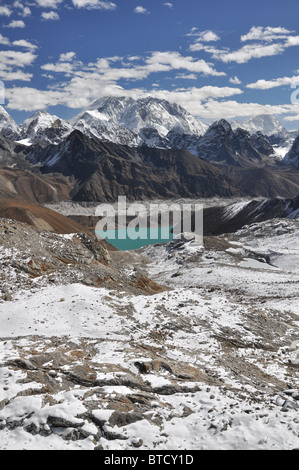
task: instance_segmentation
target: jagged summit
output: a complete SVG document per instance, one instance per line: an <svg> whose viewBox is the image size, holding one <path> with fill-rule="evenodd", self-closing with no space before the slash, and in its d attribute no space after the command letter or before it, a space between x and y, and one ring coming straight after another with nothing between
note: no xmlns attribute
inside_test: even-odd
<svg viewBox="0 0 299 470"><path fill-rule="evenodd" d="M71 132L72 128L70 124L56 116L52 115L45 111L40 110L42 111L38 111L21 123L20 127L19 140L26 139L30 143L58 143L61 139L65 137Z"/></svg>
<svg viewBox="0 0 299 470"><path fill-rule="evenodd" d="M254 117L244 122L232 121L231 125L234 130L239 127L240 127L246 130L251 134L255 134L256 132L260 132L264 135L269 136L280 134L288 134L288 131L286 130L275 116L268 114L262 114Z"/></svg>
<svg viewBox="0 0 299 470"><path fill-rule="evenodd" d="M151 97L136 99L123 97L119 98L113 97L108 97L95 101L86 111L95 110L109 118L111 118L128 128L137 131L143 128L151 127L157 129L161 136L165 136L171 130L176 129L178 132L191 134L202 135L205 131L207 127L189 113L181 106L168 101Z"/></svg>
<svg viewBox="0 0 299 470"><path fill-rule="evenodd" d="M150 97L135 99L128 97L106 97L96 101L72 121L74 127L90 135L103 138L114 142L136 146L145 143L149 145L156 145L160 139L160 146L168 147L166 141L162 146L162 140L167 138L168 132L174 132L178 135L190 135L199 136L203 135L207 127L179 105L171 103L167 101Z"/></svg>
<svg viewBox="0 0 299 470"><path fill-rule="evenodd" d="M250 120L240 123L234 121L230 123L225 119L220 119L208 126L203 123L181 106L163 99L159 99L148 96L141 98L106 96L95 101L78 115L69 121L64 120L45 111L38 111L28 118L18 126L4 109L0 106L0 129L6 137L26 145L39 144L44 145L53 144L57 145L64 141L75 129L88 137L99 139L103 142L118 144L136 148L143 145L154 148L186 150L196 156L209 161L239 166L248 160L257 163L266 157L272 156L272 163L282 159L290 148L297 134L284 129L275 116L267 115L256 116ZM290 160L286 159L285 164Z"/></svg>
<svg viewBox="0 0 299 470"><path fill-rule="evenodd" d="M12 118L2 106L0 106L0 132L6 137L13 140L18 136L19 132L19 128L15 121Z"/></svg>
<svg viewBox="0 0 299 470"><path fill-rule="evenodd" d="M221 120L216 121L213 123L211 125L208 130L209 132L214 129L218 129L223 128L224 131L227 132L231 132L232 130L232 128L228 121L224 119L219 119Z"/></svg>
<svg viewBox="0 0 299 470"><path fill-rule="evenodd" d="M258 165L263 165L265 158L275 153L269 142L259 134L255 134L251 136L249 132L243 129L238 128L234 131L228 121L222 119L212 124L199 142L197 149L198 156L208 161L236 166L245 166L253 164Z"/></svg>

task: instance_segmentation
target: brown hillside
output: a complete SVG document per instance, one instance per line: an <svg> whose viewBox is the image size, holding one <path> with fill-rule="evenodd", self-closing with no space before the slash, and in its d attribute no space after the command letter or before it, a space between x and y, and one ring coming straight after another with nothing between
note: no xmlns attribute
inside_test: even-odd
<svg viewBox="0 0 299 470"><path fill-rule="evenodd" d="M38 229L62 234L83 232L88 233L89 231L87 228L54 211L23 199L17 196L0 191L0 218L6 218L24 222Z"/></svg>

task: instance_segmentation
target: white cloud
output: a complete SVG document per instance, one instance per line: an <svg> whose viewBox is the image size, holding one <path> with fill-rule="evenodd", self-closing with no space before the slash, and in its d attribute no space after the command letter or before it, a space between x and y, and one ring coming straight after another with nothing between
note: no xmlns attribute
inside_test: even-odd
<svg viewBox="0 0 299 470"><path fill-rule="evenodd" d="M297 84L295 83L299 84L299 75L291 77L284 77L278 78L271 80L267 80L261 79L256 82L246 85L246 87L250 89L254 89L265 90L287 85L290 86Z"/></svg>
<svg viewBox="0 0 299 470"><path fill-rule="evenodd" d="M272 114L279 115L289 113L291 110L293 105L264 105L257 103L240 103L236 101L229 100L223 101L216 101L214 98L206 102L201 104L201 110L198 106L197 113L194 105L193 109L193 113L198 115L203 118L214 120L222 118L228 119L243 118L250 118L250 117L262 114Z"/></svg>
<svg viewBox="0 0 299 470"><path fill-rule="evenodd" d="M127 60L132 61L136 61L141 59L141 57L139 56L129 56L127 59Z"/></svg>
<svg viewBox="0 0 299 470"><path fill-rule="evenodd" d="M134 13L141 14L148 14L150 13L147 9L142 6L136 6L135 10L134 8Z"/></svg>
<svg viewBox="0 0 299 470"><path fill-rule="evenodd" d="M243 42L251 40L258 40L265 41L269 42L274 40L287 38L287 37L294 32L282 27L255 27L253 26L249 32L245 35L241 36L241 41Z"/></svg>
<svg viewBox="0 0 299 470"><path fill-rule="evenodd" d="M0 44L3 45L10 45L10 43L9 39L5 37L1 34L0 35Z"/></svg>
<svg viewBox="0 0 299 470"><path fill-rule="evenodd" d="M0 67L2 70L8 67L14 66L23 68L23 67L32 65L35 60L38 57L31 51L25 52L10 50L6 50L8 51L0 51Z"/></svg>
<svg viewBox="0 0 299 470"><path fill-rule="evenodd" d="M21 16L26 17L31 16L31 11L29 7L24 5L21 1L17 0L15 2L14 0L13 6L18 9L19 9L18 14Z"/></svg>
<svg viewBox="0 0 299 470"><path fill-rule="evenodd" d="M8 107L11 109L28 111L32 111L40 109L44 109L52 104L54 106L60 103L61 98L61 94L59 92L51 91L43 91L36 89L28 87L14 87L10 89L6 87L6 98L8 101Z"/></svg>
<svg viewBox="0 0 299 470"><path fill-rule="evenodd" d="M13 20L12 22L7 25L5 25L5 27L10 28L25 28L26 25L25 25L24 21L20 20Z"/></svg>
<svg viewBox="0 0 299 470"><path fill-rule="evenodd" d="M115 10L117 7L117 5L113 3L108 1L92 0L72 0L73 5L78 8L96 9L103 10Z"/></svg>
<svg viewBox="0 0 299 470"><path fill-rule="evenodd" d="M230 83L238 85L242 83L240 79L236 76L235 77L231 77L229 80Z"/></svg>
<svg viewBox="0 0 299 470"><path fill-rule="evenodd" d="M224 48L220 49L216 47L209 44L203 44L202 42L196 41L196 42L192 44L189 46L189 50L193 52L200 51L204 51L211 54L216 54L214 55L221 53L229 52L229 50L228 48Z"/></svg>
<svg viewBox="0 0 299 470"><path fill-rule="evenodd" d="M28 82L32 80L33 75L29 73L26 73L21 70L11 71L1 71L0 69L0 76L1 80L6 81L4 82L11 81L24 81Z"/></svg>
<svg viewBox="0 0 299 470"><path fill-rule="evenodd" d="M180 104L194 114L198 114L201 110L207 116L210 112L210 107L206 112L204 103L215 99L229 97L243 92L235 88L206 86L201 88L181 88L170 91L161 89L157 90L152 89L149 91L139 88L127 90L94 74L87 77L73 77L68 83L54 89L48 90L39 90L32 88L15 87L7 91L8 108L28 111L32 111L49 106L62 105L72 108L82 108L87 106L94 100L108 95L113 96L130 96L134 98L142 97L150 95L157 98L166 99L172 102Z"/></svg>
<svg viewBox="0 0 299 470"><path fill-rule="evenodd" d="M0 6L0 16L7 16L9 17L12 13L12 12L8 6L6 5L2 6Z"/></svg>
<svg viewBox="0 0 299 470"><path fill-rule="evenodd" d="M286 39L285 46L286 47L298 46L299 44L299 36L290 36Z"/></svg>
<svg viewBox="0 0 299 470"><path fill-rule="evenodd" d="M223 76L226 75L224 72L218 72L209 64L205 61L201 59L197 60L190 56L183 56L177 52L153 52L151 56L146 60L149 70L156 71L160 71L164 69L166 71L183 69L195 73L201 73L205 75Z"/></svg>
<svg viewBox="0 0 299 470"><path fill-rule="evenodd" d="M55 64L51 63L45 64L41 66L41 69L44 70L53 72L66 74L69 75L73 73L74 69L73 65L71 63L67 62L60 62Z"/></svg>
<svg viewBox="0 0 299 470"><path fill-rule="evenodd" d="M246 63L252 59L274 56L280 54L285 50L285 46L279 43L267 44L254 43L252 44L244 46L238 50L234 51L230 51L227 49L220 49L205 47L200 47L207 52L211 53L213 59L219 60L225 63L235 62L240 64L242 63ZM190 49L194 51L195 50L201 50L191 46Z"/></svg>
<svg viewBox="0 0 299 470"><path fill-rule="evenodd" d="M68 62L75 58L76 54L75 52L66 52L68 53L61 54L59 58L59 62Z"/></svg>
<svg viewBox="0 0 299 470"><path fill-rule="evenodd" d="M31 16L31 11L29 7L23 7L21 14L20 12L21 16L26 17Z"/></svg>
<svg viewBox="0 0 299 470"><path fill-rule="evenodd" d="M31 66L37 56L31 51L25 52L10 50L6 51L0 51L0 79L6 81L22 80L23 81L30 81L32 77L32 73L27 73L21 70L28 66ZM19 41L22 42L22 40Z"/></svg>
<svg viewBox="0 0 299 470"><path fill-rule="evenodd" d="M299 119L299 114L295 114L295 115L284 116L283 120L289 122L298 121Z"/></svg>
<svg viewBox="0 0 299 470"><path fill-rule="evenodd" d="M195 37L197 38L196 42L201 42L199 41L206 42L212 42L219 41L220 39L220 37L214 32L210 30L200 31L196 28L192 28L190 32L190 33L187 34L187 36Z"/></svg>
<svg viewBox="0 0 299 470"><path fill-rule="evenodd" d="M186 79L195 80L197 79L197 75L190 73L192 74L187 74L181 73L183 74L177 74L175 77L175 79Z"/></svg>
<svg viewBox="0 0 299 470"><path fill-rule="evenodd" d="M35 45L26 40L22 39L21 40L17 40L12 43L15 46L19 47L23 47L27 48L31 50L33 50L37 49L38 46Z"/></svg>
<svg viewBox="0 0 299 470"><path fill-rule="evenodd" d="M60 20L59 14L57 12L51 11L49 12L43 12L41 15L42 19L43 19L47 21L55 21Z"/></svg>
<svg viewBox="0 0 299 470"><path fill-rule="evenodd" d="M222 118L230 119L237 118L248 118L260 114L271 114L282 115L299 114L299 105L284 105L274 106L255 103L240 103L234 100L225 99L242 94L242 90L234 87L222 87L206 86L199 88L194 87L186 88L178 88L173 90L155 89L147 90L140 88L134 88L127 90L120 86L115 82L98 73L92 72L73 76L71 80L48 90L40 90L24 87L15 87L7 90L8 107L11 109L32 111L50 106L63 105L73 109L87 107L93 100L106 96L129 96L133 98L148 96L169 100L171 102L179 104L198 117L204 119L214 120Z"/></svg>
<svg viewBox="0 0 299 470"><path fill-rule="evenodd" d="M49 8L54 9L58 8L58 6L64 1L62 0L35 0L37 6L44 8Z"/></svg>
<svg viewBox="0 0 299 470"><path fill-rule="evenodd" d="M235 62L241 64L249 62L252 59L256 59L278 55L283 53L288 47L299 46L299 36L293 35L294 31L281 27L252 27L250 31L245 35L241 36L241 42L251 42L236 50L232 50L228 48L218 48L205 43L220 39L216 34L211 31L200 32L197 28L192 28L188 36L192 36L196 38L193 44L189 45L189 49L194 52L203 51L211 54L212 58L226 63Z"/></svg>
<svg viewBox="0 0 299 470"><path fill-rule="evenodd" d="M164 5L165 6L169 8L173 8L174 5L173 4L169 2L165 2Z"/></svg>
<svg viewBox="0 0 299 470"><path fill-rule="evenodd" d="M155 73L162 72L169 73L177 71L181 72L177 77L188 79L196 79L198 73L209 75L226 75L222 72L217 72L208 64L204 61L199 61L189 56L185 57L177 52L154 52L143 58L130 56L129 60L122 57L99 58L95 63L83 64L76 60L75 53L71 51L60 55L58 62L41 65L44 75L63 74L64 82L50 83L51 89L42 90L24 89L24 93L29 93L33 100L22 100L22 88L12 89L9 95L9 106L14 109L33 110L50 105L58 104L67 106L71 108L78 108L86 106L99 97L108 95L117 96L125 95L134 97L143 96L148 92L141 88L134 88L130 90L125 90L119 86L119 80L135 81L144 79ZM161 93L173 101L180 100L181 105L184 101L197 101L197 105L203 100L214 98L223 98L243 93L238 88L205 86L201 88L182 88L170 91L162 90L155 90L154 93Z"/></svg>

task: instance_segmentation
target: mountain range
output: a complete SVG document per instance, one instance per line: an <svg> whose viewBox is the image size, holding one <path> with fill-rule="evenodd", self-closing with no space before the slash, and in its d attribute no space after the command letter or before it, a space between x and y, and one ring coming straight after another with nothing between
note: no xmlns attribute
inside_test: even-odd
<svg viewBox="0 0 299 470"><path fill-rule="evenodd" d="M69 121L61 119L44 111L38 111L18 125L0 105L0 131L7 137L26 145L39 143L43 145L52 144L57 144L67 137L73 130L78 130L89 137L128 146L134 147L145 145L152 147L175 149L184 149L197 156L205 158L202 150L203 142L201 138L205 137L205 141L214 136L210 134L217 123L213 123L209 126L192 115L182 107L167 101L150 97L137 99L121 97L106 97L96 101ZM272 153L266 152L280 159L287 153L299 132L289 132L281 124L274 115L261 115L244 122L231 121L231 131L235 133L240 128L248 132L251 138L255 140L261 134L267 138L268 145L272 146Z"/></svg>
<svg viewBox="0 0 299 470"><path fill-rule="evenodd" d="M4 109L0 107L0 189L2 196L2 212L14 206L13 214L23 221L28 219L28 206L21 204L21 200L34 205L64 201L92 202L115 201L119 195L126 195L129 200L224 197L274 197L293 198L299 194L299 137L293 136L293 144L282 160L271 142L276 135L277 141L285 136L284 146L292 137L272 116L254 118L242 128L223 119L206 126L181 107L167 102L151 98L139 100L111 97L99 100L71 121L67 122L44 111L39 111L18 126ZM271 132L270 137L262 132Z"/></svg>

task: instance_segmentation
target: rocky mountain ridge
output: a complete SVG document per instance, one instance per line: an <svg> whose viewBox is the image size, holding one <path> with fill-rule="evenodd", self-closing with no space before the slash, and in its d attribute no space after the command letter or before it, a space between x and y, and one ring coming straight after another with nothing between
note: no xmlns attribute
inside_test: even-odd
<svg viewBox="0 0 299 470"><path fill-rule="evenodd" d="M223 140L218 132L217 143L213 155L218 158L224 150L234 163L229 164L219 161L208 162L182 149L175 150L169 149L151 148L147 146L130 147L90 138L78 131L74 131L58 144L37 144L29 146L18 144L2 136L2 144L0 176L0 188L32 202L46 204L65 200L82 201L116 201L119 195L127 195L128 200L141 200L161 198L168 199L182 197L189 198L218 196L223 197L295 197L299 191L298 169L294 171L292 166L273 164L272 156L266 155L271 149L266 145L263 136L258 141L260 153L253 146L252 137L245 131L233 132L225 121L228 131L223 133ZM248 158L242 157L230 142L247 152ZM206 145L205 149L210 151L216 145L212 142L212 147ZM215 124L212 130L224 128Z"/></svg>
<svg viewBox="0 0 299 470"><path fill-rule="evenodd" d="M128 199L151 199L157 197L175 197L178 193L185 197L192 197L199 193L209 197L215 193L220 195L240 195L240 190L232 186L230 180L222 171L211 164L190 154L184 150L167 150L143 146L134 148L89 138L79 131L73 131L65 141L56 146L52 145L45 147L34 147L27 152L27 159L33 164L38 164L43 173L61 173L68 177L75 178L75 184L71 193L72 199L78 201L94 201L117 200L118 195L125 193Z"/></svg>
<svg viewBox="0 0 299 470"><path fill-rule="evenodd" d="M293 143L292 147L291 148L283 160L283 164L288 165L294 166L295 168L299 168L299 137L297 137Z"/></svg>
<svg viewBox="0 0 299 470"><path fill-rule="evenodd" d="M97 100L68 122L44 111L39 111L18 126L2 107L0 111L0 130L5 135L27 145L34 143L47 144L57 144L67 137L73 130L78 130L90 137L130 146L146 145L152 147L179 149L184 149L197 156L206 157L202 151L201 140L206 134L210 127L193 116L180 106L161 99L147 98L136 99L121 97L108 97ZM261 115L244 122L232 121L231 128L234 133L239 128L248 131L254 142L256 133L261 133L272 147L277 158L282 158L296 137L296 133L286 131L276 118L270 115Z"/></svg>

